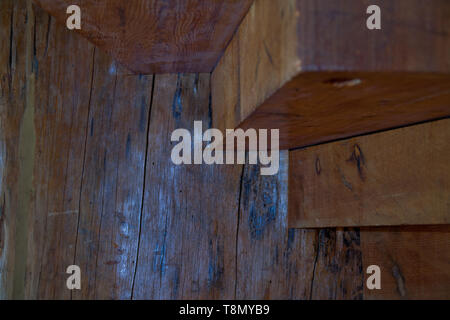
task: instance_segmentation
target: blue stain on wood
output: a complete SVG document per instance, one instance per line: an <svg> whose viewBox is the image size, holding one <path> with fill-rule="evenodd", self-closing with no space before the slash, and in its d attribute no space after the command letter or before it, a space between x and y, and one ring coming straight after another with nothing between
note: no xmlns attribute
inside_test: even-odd
<svg viewBox="0 0 450 320"><path fill-rule="evenodd" d="M117 69L115 63L113 62L110 66L109 70L109 74L111 75L115 75L117 71Z"/></svg>
<svg viewBox="0 0 450 320"><path fill-rule="evenodd" d="M208 118L209 122L208 124L208 128L211 129L213 124L212 125L213 120L212 117L213 119L212 108L212 99L211 90L209 95L208 112Z"/></svg>
<svg viewBox="0 0 450 320"><path fill-rule="evenodd" d="M146 97L142 95L141 100L140 113L139 128L140 132L145 132L147 123L146 111L147 109Z"/></svg>
<svg viewBox="0 0 450 320"><path fill-rule="evenodd" d="M194 95L197 95L198 91L199 76L198 72L196 75L195 73L194 85L193 89Z"/></svg>
<svg viewBox="0 0 450 320"><path fill-rule="evenodd" d="M224 261L223 246L219 243L216 244L216 248L214 248L213 242L211 239L209 242L209 253L208 276L208 287L221 287L223 275L224 275Z"/></svg>
<svg viewBox="0 0 450 320"><path fill-rule="evenodd" d="M32 70L36 77L36 79L38 78L39 68L39 64L38 60L36 56L35 55L33 59Z"/></svg>
<svg viewBox="0 0 450 320"><path fill-rule="evenodd" d="M278 205L278 181L277 176L260 176L260 166L254 165L252 166L248 166L247 174L244 178L244 193L243 197L244 208L249 211L248 224L251 237L256 240L262 239L264 231L269 224L276 220Z"/></svg>
<svg viewBox="0 0 450 320"><path fill-rule="evenodd" d="M288 249L292 248L293 243L295 239L295 229L291 228L289 229L288 230L288 236L287 247Z"/></svg>
<svg viewBox="0 0 450 320"><path fill-rule="evenodd" d="M179 290L180 280L180 274L178 266L175 269L173 279L173 283L172 288L173 286L172 298L175 299L177 298L178 290Z"/></svg>
<svg viewBox="0 0 450 320"><path fill-rule="evenodd" d="M126 144L126 156L128 159L130 155L131 143L131 138L130 134L128 134Z"/></svg>
<svg viewBox="0 0 450 320"><path fill-rule="evenodd" d="M92 138L94 131L94 118L91 119L91 124L90 135Z"/></svg>
<svg viewBox="0 0 450 320"><path fill-rule="evenodd" d="M182 93L181 76L179 73L177 79L176 89L173 100L172 107L172 113L178 128L178 126L181 118L183 108L182 103Z"/></svg>
<svg viewBox="0 0 450 320"><path fill-rule="evenodd" d="M153 271L155 272L159 272L161 279L163 275L164 276L165 272L165 268L166 250L166 239L167 231L164 232L162 247L160 248L159 244L156 244L156 249L154 250L153 265Z"/></svg>

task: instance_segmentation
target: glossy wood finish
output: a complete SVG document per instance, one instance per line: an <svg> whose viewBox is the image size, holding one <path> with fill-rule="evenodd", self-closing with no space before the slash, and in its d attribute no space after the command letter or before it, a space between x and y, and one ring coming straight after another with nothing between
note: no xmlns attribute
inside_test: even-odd
<svg viewBox="0 0 450 320"><path fill-rule="evenodd" d="M294 227L372 226L383 225L417 225L450 224L450 119L428 123L317 146L290 152L289 203L289 226Z"/></svg>
<svg viewBox="0 0 450 320"><path fill-rule="evenodd" d="M134 73L210 72L214 68L238 26L250 7L252 0L172 0L168 1L158 0L135 0L131 1L113 0L33 0L39 5L55 17L61 23L65 26L67 17L66 10L69 5L79 5L82 13L82 24L80 33L101 49L104 50Z"/></svg>

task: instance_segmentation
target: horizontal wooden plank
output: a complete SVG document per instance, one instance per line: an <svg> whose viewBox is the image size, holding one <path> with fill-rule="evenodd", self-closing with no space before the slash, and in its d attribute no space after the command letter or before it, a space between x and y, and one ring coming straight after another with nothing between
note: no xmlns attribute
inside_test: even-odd
<svg viewBox="0 0 450 320"><path fill-rule="evenodd" d="M298 21L299 55L302 62L302 71L371 71L450 72L450 18L450 2L446 0L432 0L425 3L421 0L379 0L375 1L367 0L297 0L297 8L301 14ZM366 11L370 5L377 5L380 9L380 30L368 30L366 22L370 15Z"/></svg>
<svg viewBox="0 0 450 320"><path fill-rule="evenodd" d="M280 149L287 149L306 146L329 141L430 120L434 120L450 115L450 75L429 73L372 73L321 72L317 73L303 73L286 84L265 102L239 126L245 129L251 128L280 129Z"/></svg>
<svg viewBox="0 0 450 320"><path fill-rule="evenodd" d="M381 8L381 30L369 30L366 25L368 6L374 3L367 1L344 0L340 1L324 0L256 1L213 74L213 99L214 127L228 127L280 129L280 147L284 150L435 119L450 115L450 34L450 2L443 0L429 1L426 6L419 0L379 1L375 3Z"/></svg>
<svg viewBox="0 0 450 320"><path fill-rule="evenodd" d="M433 224L450 224L450 119L437 121L322 145L290 152L289 203L289 227L308 228L338 226L416 225Z"/></svg>
<svg viewBox="0 0 450 320"><path fill-rule="evenodd" d="M135 0L131 1L111 0L33 0L39 5L55 17L60 22L65 25L68 17L66 10L71 5L80 5L82 21L80 33L99 47L105 50L135 73L211 72L231 39L233 34L248 10L253 0L230 0L226 1L214 0L151 0Z"/></svg>
<svg viewBox="0 0 450 320"><path fill-rule="evenodd" d="M376 265L380 267L381 275L381 289L369 290L365 284L364 298L368 300L377 299L450 299L450 226L423 226L368 228L361 229L360 233L363 256L363 267L365 273L369 265ZM368 276L366 273L366 281Z"/></svg>

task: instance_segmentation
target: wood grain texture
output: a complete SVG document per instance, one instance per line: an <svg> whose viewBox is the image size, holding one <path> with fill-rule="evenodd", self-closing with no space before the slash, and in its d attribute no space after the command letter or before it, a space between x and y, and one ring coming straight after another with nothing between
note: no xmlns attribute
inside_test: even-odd
<svg viewBox="0 0 450 320"><path fill-rule="evenodd" d="M317 246L310 295L310 299L321 300L362 300L364 292L362 261L362 253L359 229L350 229L339 228L335 229L324 229L316 230L317 234Z"/></svg>
<svg viewBox="0 0 450 320"><path fill-rule="evenodd" d="M142 206L142 200L149 113L152 94L152 86L153 76L129 76L123 74L124 70L108 57L96 51L91 92L90 105L82 185L80 190L79 211L79 219L76 232L77 236L76 251L74 264L80 265L83 278L81 291L74 291L72 297L76 299L130 299L132 290L140 227L140 214Z"/></svg>
<svg viewBox="0 0 450 320"><path fill-rule="evenodd" d="M371 290L365 289L364 295L365 299L401 299L405 300L428 299L439 299L448 300L450 296L450 226L422 226L400 227L367 228L361 229L361 244L363 252L364 271L370 265L378 265L381 270L381 290Z"/></svg>
<svg viewBox="0 0 450 320"><path fill-rule="evenodd" d="M358 73L336 72L301 73L268 99L251 115L239 126L245 129L252 128L280 129L280 148L285 149L301 147L353 136L450 116L450 75L429 73Z"/></svg>
<svg viewBox="0 0 450 320"><path fill-rule="evenodd" d="M258 167L246 166L243 173L241 190L237 245L236 286L236 299L289 299L306 300L363 299L363 289L362 260L358 230L330 229L313 230L287 229L287 199L288 151L281 153L280 172L275 176L260 176Z"/></svg>
<svg viewBox="0 0 450 320"><path fill-rule="evenodd" d="M67 299L71 297L64 283L66 277L66 269L74 260L83 160L92 75L94 47L78 37L70 37L67 30L55 27L55 22L42 10L35 8L35 28L33 64L35 71L34 118L32 118L35 128L34 137L27 136L28 143L35 141L34 154L29 156L32 162L32 199L29 212L28 247L24 298Z"/></svg>
<svg viewBox="0 0 450 320"><path fill-rule="evenodd" d="M284 269L285 265L291 260L286 243L287 239L287 194L288 160L287 153L283 153L280 160L282 170L277 176L260 176L259 166L246 166L243 171L237 240L236 291L236 299L273 299L288 298L288 287L295 284L305 285L304 289L300 286L298 294L304 294L310 281L312 273L305 267L305 273L299 276L306 282L295 279L290 283L287 277L292 278L294 270L284 273L277 273L276 270ZM304 260L311 259L307 267L312 268L313 264L312 258L313 254L304 256ZM314 249L313 245L306 248L311 254ZM305 243L305 247L313 242Z"/></svg>
<svg viewBox="0 0 450 320"><path fill-rule="evenodd" d="M252 3L252 0L172 0L168 1L156 0L135 0L131 1L111 0L34 0L37 4L53 15L57 20L65 25L67 17L66 10L69 5L79 5L82 13L82 25L80 33L135 73L211 72L231 39L233 34Z"/></svg>
<svg viewBox="0 0 450 320"><path fill-rule="evenodd" d="M256 0L249 11L212 74L212 98L213 126L221 129L228 128L235 128L246 118L263 102L278 89L300 71L300 63L297 50L297 22L298 14L295 0Z"/></svg>
<svg viewBox="0 0 450 320"><path fill-rule="evenodd" d="M450 3L445 0L433 0L426 3L420 0L379 0L375 1L365 0L297 0L297 8L301 14L298 20L298 54L301 61L303 71L357 71L446 72L450 72ZM369 16L366 11L370 5L378 5L381 10L381 30L369 30L366 26L366 21Z"/></svg>
<svg viewBox="0 0 450 320"><path fill-rule="evenodd" d="M170 298L211 299L243 297L248 298L322 299L359 298L362 275L355 276L360 257L357 253L347 254L349 250L357 251L358 230L287 230L286 185L288 158L283 154L279 177L261 177L256 166L173 166L170 160L170 134L174 128L191 128L193 119L203 120L204 128L212 123L210 108L210 74L191 74L144 76L131 75L106 55L75 33L68 31L43 11L24 0L2 0L0 42L12 44L9 52L1 52L0 128L1 190L0 202L2 231L0 245L1 276L0 289L2 298L22 297L28 299L111 299ZM67 265L77 263L82 269L82 290L70 293L65 287ZM17 244L26 246L26 251L18 250Z"/></svg>
<svg viewBox="0 0 450 320"><path fill-rule="evenodd" d="M331 143L290 152L289 201L289 226L298 228L346 226L415 225L450 224L450 119L437 121Z"/></svg>
<svg viewBox="0 0 450 320"><path fill-rule="evenodd" d="M177 128L187 128L192 131L194 120L202 121L204 129L210 125L209 112L210 74L188 74L184 75L156 75L150 126L145 189L144 195L138 259L134 284L133 299L230 299L234 298L236 230L240 182L242 166L211 166L207 165L177 166L171 162L170 151L174 143L170 143L171 132Z"/></svg>
<svg viewBox="0 0 450 320"><path fill-rule="evenodd" d="M213 73L212 83L213 99L213 125L220 128L280 128L280 148L285 149L301 147L318 143L435 119L450 115L449 97L450 65L450 4L444 0L430 1L425 7L420 0L378 1L382 14L382 30L368 30L366 26L366 9L372 2L363 0L355 1L349 0L339 1L327 0L267 1L261 0L255 2Z"/></svg>
<svg viewBox="0 0 450 320"><path fill-rule="evenodd" d="M13 295L16 248L16 219L19 214L19 200L23 200L18 190L20 186L18 182L23 162L20 159L19 144L22 120L26 107L26 95L27 79L30 73L30 69L26 67L27 56L26 52L28 44L26 37L26 28L25 19L27 11L26 2L2 1L0 5L0 34L3 48L0 52L0 79L1 83L0 92L0 178L0 280L0 299L6 299Z"/></svg>

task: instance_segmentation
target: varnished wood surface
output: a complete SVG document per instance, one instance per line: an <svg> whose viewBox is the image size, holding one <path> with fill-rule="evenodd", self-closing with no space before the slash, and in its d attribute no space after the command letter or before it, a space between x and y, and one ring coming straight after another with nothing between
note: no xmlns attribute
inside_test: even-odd
<svg viewBox="0 0 450 320"><path fill-rule="evenodd" d="M80 33L101 49L107 52L118 61L135 73L144 73L209 72L214 68L230 40L233 34L250 7L252 0L172 0L168 1L156 0L134 0L130 1L114 0L33 0L55 17L65 27L67 17L66 10L69 5L80 5L82 17Z"/></svg>
<svg viewBox="0 0 450 320"><path fill-rule="evenodd" d="M450 119L427 123L317 146L290 152L289 201L289 226L303 228L316 227L398 225L419 225L450 224Z"/></svg>
<svg viewBox="0 0 450 320"><path fill-rule="evenodd" d="M287 230L287 153L283 153L280 174L274 177L261 177L257 166L174 166L170 159L170 133L174 128L191 127L193 119L203 119L205 128L211 121L209 107L211 82L209 74L193 74L142 76L130 75L108 56L81 37L61 26L41 9L31 6L31 1L3 0L1 6L1 39L8 49L1 52L0 138L1 183L0 188L0 294L2 298L49 299L229 298L317 299L361 298L362 275L354 276L353 269L362 262L358 253L346 260L342 259L348 245L342 241L350 231L321 230ZM82 271L82 290L70 292L66 287L66 269L69 264L78 264ZM341 271L336 275L337 262Z"/></svg>
<svg viewBox="0 0 450 320"><path fill-rule="evenodd" d="M301 73L301 74L290 81L267 100L239 126L245 129L252 128L280 129L280 148L285 149L301 147L378 131L435 119L450 116L450 75L434 73L389 73L317 72Z"/></svg>

